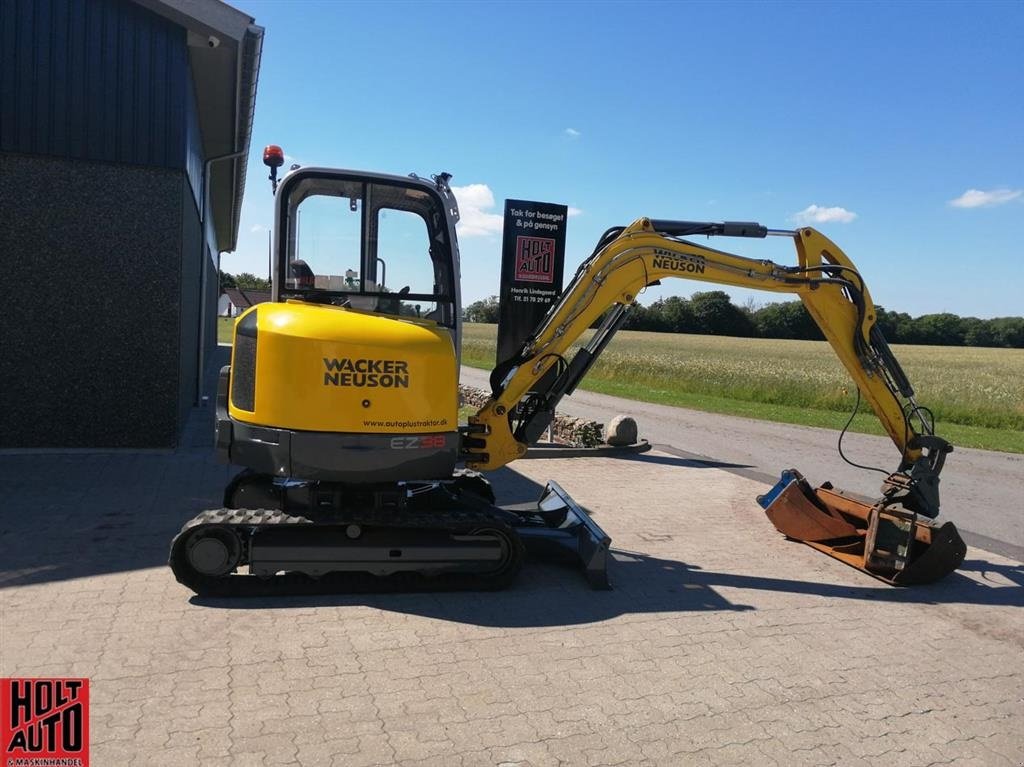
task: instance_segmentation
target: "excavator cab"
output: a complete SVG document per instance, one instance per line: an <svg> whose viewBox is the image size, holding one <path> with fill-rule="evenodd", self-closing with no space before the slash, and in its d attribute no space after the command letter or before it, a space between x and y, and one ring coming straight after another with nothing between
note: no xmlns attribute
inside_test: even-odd
<svg viewBox="0 0 1024 767"><path fill-rule="evenodd" d="M457 241L454 228L459 213L445 174L427 179L333 169L301 168L288 173L276 184L272 302L252 307L236 321L231 365L221 372L221 394L218 401L217 444L223 458L263 477L351 483L450 479L459 457L458 368L461 328ZM261 500L270 504L277 490L264 481ZM242 502L232 495L228 506Z"/></svg>
<svg viewBox="0 0 1024 767"><path fill-rule="evenodd" d="M458 249L453 225L458 219L457 206L444 173L432 180L312 168L291 171L281 182L277 191L275 246L277 273L286 279L274 279L274 301L299 300L394 316L427 319L449 329L458 344L461 312L458 275Z"/></svg>

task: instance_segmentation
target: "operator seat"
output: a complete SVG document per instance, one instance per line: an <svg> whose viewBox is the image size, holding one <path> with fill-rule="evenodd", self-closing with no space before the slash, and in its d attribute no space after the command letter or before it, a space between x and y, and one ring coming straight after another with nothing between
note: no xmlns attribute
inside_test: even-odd
<svg viewBox="0 0 1024 767"><path fill-rule="evenodd" d="M309 289L311 290L315 288L315 275L310 267L304 260L297 259L289 262L288 286L292 289Z"/></svg>

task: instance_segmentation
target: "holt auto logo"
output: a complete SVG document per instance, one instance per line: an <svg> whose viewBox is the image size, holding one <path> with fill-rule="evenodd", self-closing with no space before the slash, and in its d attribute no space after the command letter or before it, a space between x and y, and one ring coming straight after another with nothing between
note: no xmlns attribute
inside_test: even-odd
<svg viewBox="0 0 1024 767"><path fill-rule="evenodd" d="M1 678L0 683L0 767L89 767L89 737L89 679L59 678Z"/></svg>
<svg viewBox="0 0 1024 767"><path fill-rule="evenodd" d="M516 281L531 282L554 283L555 240L550 238L518 236L516 244L515 261L515 273L514 277Z"/></svg>

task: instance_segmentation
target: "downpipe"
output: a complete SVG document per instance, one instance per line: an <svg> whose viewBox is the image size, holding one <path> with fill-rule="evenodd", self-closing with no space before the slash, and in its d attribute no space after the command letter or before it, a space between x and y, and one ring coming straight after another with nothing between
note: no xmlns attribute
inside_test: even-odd
<svg viewBox="0 0 1024 767"><path fill-rule="evenodd" d="M210 171L213 164L220 161L237 159L248 154L248 149L208 158L204 164L202 198L200 214L200 256L199 261L201 272L199 304L200 308L197 369L196 373L194 406L202 403L202 393L205 374L206 352L206 339L207 305L205 293L208 288L208 271L206 258ZM220 251L218 247L217 252L217 275L219 281L220 267Z"/></svg>

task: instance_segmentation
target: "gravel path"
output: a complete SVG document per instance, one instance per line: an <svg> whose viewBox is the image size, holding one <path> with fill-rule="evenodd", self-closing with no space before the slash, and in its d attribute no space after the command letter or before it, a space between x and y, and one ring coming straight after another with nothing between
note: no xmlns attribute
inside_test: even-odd
<svg viewBox="0 0 1024 767"><path fill-rule="evenodd" d="M626 399L580 390L562 401L559 412L607 423L614 415L627 414L637 419L641 436L651 442L728 463L770 476L772 482L784 468L798 468L814 486L828 479L837 487L875 497L883 475L850 467L839 456L836 445L843 418L837 414L837 430L791 425L708 413ZM957 447L948 458L942 477L943 518L953 519L969 544L1024 561L1024 455ZM848 433L842 445L847 456L858 463L892 469L898 463L898 453L888 438ZM461 383L490 390L486 371L463 366Z"/></svg>

